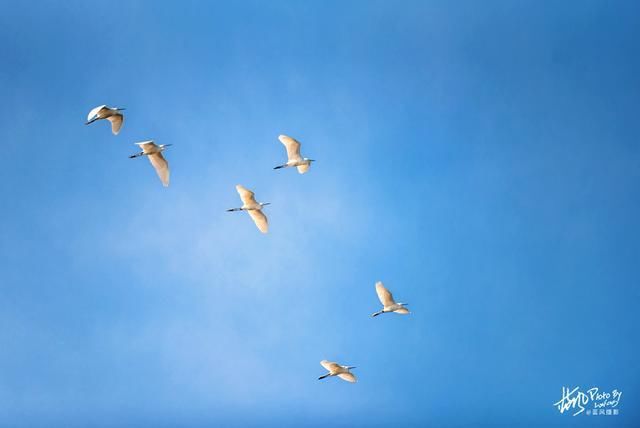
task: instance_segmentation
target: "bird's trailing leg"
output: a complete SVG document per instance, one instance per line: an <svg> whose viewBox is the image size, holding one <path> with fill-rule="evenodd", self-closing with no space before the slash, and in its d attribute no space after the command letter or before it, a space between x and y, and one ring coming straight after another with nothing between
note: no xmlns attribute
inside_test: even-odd
<svg viewBox="0 0 640 428"><path fill-rule="evenodd" d="M331 373L326 373L328 374L323 375L318 378L318 380L321 380L331 375Z"/></svg>
<svg viewBox="0 0 640 428"><path fill-rule="evenodd" d="M383 311L385 310L380 310L382 311L379 311L375 313L374 313L370 316L375 317L385 312Z"/></svg>
<svg viewBox="0 0 640 428"><path fill-rule="evenodd" d="M287 164L282 164L284 165L280 165L273 168L274 169L279 169L284 168L288 166Z"/></svg>
<svg viewBox="0 0 640 428"><path fill-rule="evenodd" d="M233 208L225 210L228 212L241 211L244 209L242 208Z"/></svg>
<svg viewBox="0 0 640 428"><path fill-rule="evenodd" d="M86 122L85 125L88 125L94 122L100 118L96 117Z"/></svg>
<svg viewBox="0 0 640 428"><path fill-rule="evenodd" d="M129 158L135 158L141 156L142 156L146 153L143 152L142 152L129 156Z"/></svg>

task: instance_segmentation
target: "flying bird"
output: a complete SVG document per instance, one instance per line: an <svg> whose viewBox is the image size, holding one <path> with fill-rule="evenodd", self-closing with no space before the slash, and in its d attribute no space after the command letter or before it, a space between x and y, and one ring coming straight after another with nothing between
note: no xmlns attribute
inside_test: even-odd
<svg viewBox="0 0 640 428"><path fill-rule="evenodd" d="M122 108L112 108L105 105L101 105L91 110L88 115L86 125L90 124L97 120L104 119L108 119L111 123L112 131L114 135L118 134L122 126L124 119L124 115L119 112L126 109Z"/></svg>
<svg viewBox="0 0 640 428"><path fill-rule="evenodd" d="M169 187L169 180L170 172L168 163L161 153L168 147L173 144L167 144L157 145L151 140L147 141L136 143L142 150L142 151L133 155L129 156L129 158L135 158L141 156L147 156L151 164L154 168L164 187Z"/></svg>
<svg viewBox="0 0 640 428"><path fill-rule="evenodd" d="M408 304L404 303L396 303L390 291L386 288L384 286L382 282L377 282L375 286L378 297L383 306L382 310L372 314L372 317L375 317L383 313L394 312L400 314L409 314L408 308L404 307Z"/></svg>
<svg viewBox="0 0 640 428"><path fill-rule="evenodd" d="M330 373L328 373L319 377L318 380L320 380L330 376L337 376L342 379L349 382L354 383L356 382L356 376L349 371L357 367L351 366L343 366L338 364L334 362L330 362L327 360L323 360L319 363Z"/></svg>
<svg viewBox="0 0 640 428"><path fill-rule="evenodd" d="M260 203L256 201L254 193L241 185L236 185L237 192L238 192L243 203L242 207L229 209L227 210L228 212L239 211L247 211L253 220L258 229L263 233L268 233L268 221L266 215L262 212L262 208L271 203Z"/></svg>
<svg viewBox="0 0 640 428"><path fill-rule="evenodd" d="M311 165L315 160L302 157L300 153L300 142L292 138L285 135L280 135L279 138L280 142L285 146L287 153L288 160L286 164L280 165L273 168L278 169L288 167L297 167L298 172L302 174L306 173Z"/></svg>

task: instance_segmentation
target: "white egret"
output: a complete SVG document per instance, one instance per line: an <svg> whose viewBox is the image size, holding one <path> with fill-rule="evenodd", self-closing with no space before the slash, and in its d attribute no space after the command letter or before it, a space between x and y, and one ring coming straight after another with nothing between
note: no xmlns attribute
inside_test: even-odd
<svg viewBox="0 0 640 428"><path fill-rule="evenodd" d="M397 303L395 302L391 293L388 289L385 288L382 282L377 282L375 286L378 297L383 306L382 310L372 314L372 317L375 317L383 313L394 312L400 314L409 314L409 311L404 306L408 305L405 303Z"/></svg>
<svg viewBox="0 0 640 428"><path fill-rule="evenodd" d="M318 380L320 380L330 376L337 376L342 379L349 382L354 383L356 382L356 376L349 371L357 367L351 366L343 366L338 364L334 362L330 362L327 360L323 360L319 363L330 373L328 373L319 377Z"/></svg>
<svg viewBox="0 0 640 428"><path fill-rule="evenodd" d="M170 172L168 163L162 154L166 147L173 145L171 144L156 145L152 140L147 141L136 143L142 150L142 151L133 155L129 156L129 158L135 158L141 156L147 156L151 164L154 168L164 187L169 187L169 180Z"/></svg>
<svg viewBox="0 0 640 428"><path fill-rule="evenodd" d="M91 110L88 115L86 125L90 124L97 120L104 119L108 119L111 123L112 131L114 135L118 134L122 126L124 119L124 115L119 112L126 109L122 108L112 108L105 105L101 105Z"/></svg>
<svg viewBox="0 0 640 428"><path fill-rule="evenodd" d="M268 221L266 215L262 212L262 208L271 203L260 203L256 201L254 193L241 185L236 185L237 192L238 192L243 203L243 207L228 209L227 212L240 211L247 211L253 220L258 229L263 233L268 233Z"/></svg>
<svg viewBox="0 0 640 428"><path fill-rule="evenodd" d="M300 142L292 138L285 135L280 135L279 138L280 142L285 146L287 153L288 160L286 164L280 165L273 168L278 169L288 167L297 167L298 173L303 174L307 172L311 164L315 160L302 157L300 153Z"/></svg>

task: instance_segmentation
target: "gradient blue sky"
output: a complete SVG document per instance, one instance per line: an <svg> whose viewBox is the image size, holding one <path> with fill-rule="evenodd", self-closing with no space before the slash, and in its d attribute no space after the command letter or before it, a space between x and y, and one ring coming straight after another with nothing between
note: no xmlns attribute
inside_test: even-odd
<svg viewBox="0 0 640 428"><path fill-rule="evenodd" d="M639 2L573 1L406 2L380 1L117 2L3 2L0 17L0 213L0 427L215 426L639 426L639 415L640 125ZM552 405L568 385L623 390L619 417L562 416ZM146 160L127 158L145 138L173 145L166 155L172 167L171 188L163 188ZM269 202L270 234L260 235L245 214L223 211L238 204L237 182L254 190L260 200ZM303 141L303 154L318 160L307 175L272 168L284 159L281 132ZM107 124L82 125L90 108L103 103L128 108L123 132L113 137ZM369 317L379 306L373 286L380 279L414 311L410 316ZM318 382L321 358L358 366L355 386L334 378Z"/></svg>

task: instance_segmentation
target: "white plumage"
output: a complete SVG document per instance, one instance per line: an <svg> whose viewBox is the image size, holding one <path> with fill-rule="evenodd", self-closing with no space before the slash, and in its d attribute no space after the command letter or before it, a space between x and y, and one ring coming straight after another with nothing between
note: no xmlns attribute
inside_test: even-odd
<svg viewBox="0 0 640 428"><path fill-rule="evenodd" d="M327 374L323 375L318 378L319 380L331 376L336 376L344 380L352 383L356 383L356 378L354 374L349 371L357 367L350 366L344 366L339 364L335 362L331 362L327 360L323 360L319 363L329 372Z"/></svg>
<svg viewBox="0 0 640 428"><path fill-rule="evenodd" d="M236 185L236 189L243 203L242 207L229 209L226 211L247 211L258 229L263 233L268 233L268 220L262 209L265 205L269 205L269 203L260 203L256 201L254 192L251 191L241 185Z"/></svg>
<svg viewBox="0 0 640 428"><path fill-rule="evenodd" d="M119 112L125 109L121 108L112 108L105 105L101 105L91 110L88 115L86 125L90 124L97 120L106 119L110 121L112 129L112 132L115 136L119 133L124 121L124 115Z"/></svg>
<svg viewBox="0 0 640 428"><path fill-rule="evenodd" d="M407 304L403 303L396 303L391 292L386 288L384 286L382 282L377 282L375 286L378 297L383 306L382 310L372 314L373 317L377 316L383 313L394 312L400 314L407 314L410 312L404 306Z"/></svg>
<svg viewBox="0 0 640 428"><path fill-rule="evenodd" d="M300 153L300 149L301 143L293 138L285 135L280 135L279 138L280 142L285 146L288 160L286 164L280 165L273 168L277 169L289 167L297 167L297 169L300 174L304 174L308 171L311 164L315 160L302 157Z"/></svg>
<svg viewBox="0 0 640 428"><path fill-rule="evenodd" d="M171 144L161 145L157 145L152 140L136 143L143 151L129 157L134 158L140 156L147 156L151 164L155 170L164 187L168 187L169 185L170 172L168 163L162 154L166 147L171 146Z"/></svg>

